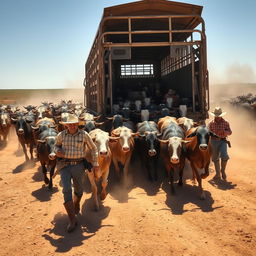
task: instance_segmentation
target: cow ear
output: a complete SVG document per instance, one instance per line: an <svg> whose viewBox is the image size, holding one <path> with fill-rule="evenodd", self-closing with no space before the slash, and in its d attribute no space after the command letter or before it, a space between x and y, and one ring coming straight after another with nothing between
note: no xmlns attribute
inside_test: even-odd
<svg viewBox="0 0 256 256"><path fill-rule="evenodd" d="M109 136L109 142L112 143L116 143L119 139L121 137L115 137Z"/></svg>
<svg viewBox="0 0 256 256"><path fill-rule="evenodd" d="M209 133L211 137L220 138L219 136L214 133L210 131Z"/></svg>
<svg viewBox="0 0 256 256"><path fill-rule="evenodd" d="M191 138L195 136L196 136L196 131L192 133L189 135L185 137L187 138Z"/></svg>

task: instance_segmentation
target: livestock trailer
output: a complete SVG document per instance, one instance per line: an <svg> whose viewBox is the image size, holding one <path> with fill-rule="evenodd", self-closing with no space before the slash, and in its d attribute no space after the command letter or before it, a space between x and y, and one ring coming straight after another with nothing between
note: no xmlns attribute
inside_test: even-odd
<svg viewBox="0 0 256 256"><path fill-rule="evenodd" d="M133 102L147 97L151 99L151 105L165 103L166 95L169 89L178 97L178 104L172 106L177 109L181 105L187 105L188 115L196 119L204 119L208 117L209 103L209 93L205 25L204 21L201 15L203 7L185 3L162 0L143 0L109 7L105 8L93 43L85 65L84 94L84 102L87 108L102 114L113 114L113 106L121 105L126 101Z"/></svg>

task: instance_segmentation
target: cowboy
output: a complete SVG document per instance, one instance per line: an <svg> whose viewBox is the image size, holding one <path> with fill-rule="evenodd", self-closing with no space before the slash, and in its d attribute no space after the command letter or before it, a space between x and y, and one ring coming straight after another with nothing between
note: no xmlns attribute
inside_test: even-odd
<svg viewBox="0 0 256 256"><path fill-rule="evenodd" d="M229 144L229 140L228 142L226 137L232 134L229 123L222 117L227 113L222 111L221 107L217 107L216 106L213 112L210 112L209 111L210 115L214 116L214 120L211 121L208 126L211 132L215 133L219 138L212 137L211 141L212 149L212 160L214 163L216 174L213 179L219 179L221 174L223 180L226 180L226 175L225 171L229 157L227 150L227 145ZM221 166L220 164L220 160L218 159L221 159Z"/></svg>
<svg viewBox="0 0 256 256"><path fill-rule="evenodd" d="M79 124L79 120L77 116L69 114L65 122L59 122L64 125L66 129L58 134L56 138L55 151L58 158L57 166L57 170L60 171L61 180L63 188L62 192L64 196L64 206L68 215L69 219L69 223L67 227L67 231L71 232L75 229L77 225L77 221L76 216L80 210L80 204L81 198L83 194L83 187L82 183L84 174L85 166L85 150L87 146L91 151L93 162L92 160L93 171L97 174L99 166L97 158L98 154L97 148L88 134L88 133L83 130L78 129ZM72 188L71 179L73 184L74 192L73 199L72 196Z"/></svg>

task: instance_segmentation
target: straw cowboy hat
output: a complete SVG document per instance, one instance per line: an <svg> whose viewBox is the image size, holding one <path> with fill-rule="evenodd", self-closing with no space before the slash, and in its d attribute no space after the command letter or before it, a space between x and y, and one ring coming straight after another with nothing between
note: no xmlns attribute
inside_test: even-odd
<svg viewBox="0 0 256 256"><path fill-rule="evenodd" d="M217 117L221 117L227 114L225 113L227 112L222 112L222 111L221 107L215 107L214 111L213 112L209 112L212 116Z"/></svg>
<svg viewBox="0 0 256 256"><path fill-rule="evenodd" d="M66 119L66 121L60 121L60 124L64 125L75 124L79 125L79 120L77 116L72 114L69 114Z"/></svg>

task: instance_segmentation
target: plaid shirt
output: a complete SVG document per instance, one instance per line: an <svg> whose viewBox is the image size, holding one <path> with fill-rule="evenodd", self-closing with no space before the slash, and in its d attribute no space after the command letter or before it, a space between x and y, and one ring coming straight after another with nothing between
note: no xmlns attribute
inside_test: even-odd
<svg viewBox="0 0 256 256"><path fill-rule="evenodd" d="M74 134L70 134L67 130L64 130L57 135L56 139L55 148L55 152L56 152L60 149L64 150L65 159L78 159L85 158L86 146L90 149L92 156L93 161L92 164L94 166L98 166L98 151L96 146L93 142L88 133L82 130L78 130L78 132Z"/></svg>
<svg viewBox="0 0 256 256"><path fill-rule="evenodd" d="M216 134L217 135L222 138L226 138L228 136L232 134L232 132L231 130L228 122L222 118L217 122L215 119L210 122L208 126L209 130Z"/></svg>

